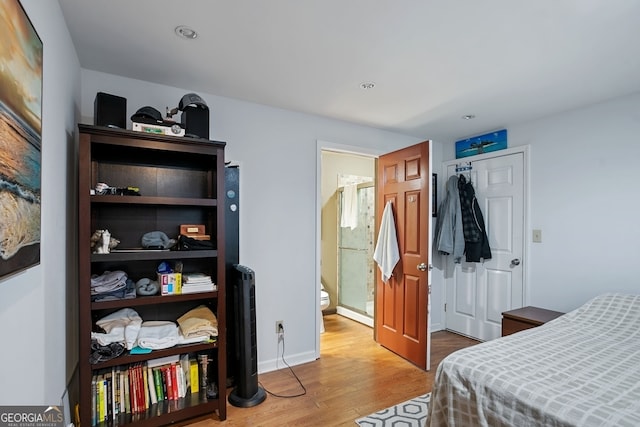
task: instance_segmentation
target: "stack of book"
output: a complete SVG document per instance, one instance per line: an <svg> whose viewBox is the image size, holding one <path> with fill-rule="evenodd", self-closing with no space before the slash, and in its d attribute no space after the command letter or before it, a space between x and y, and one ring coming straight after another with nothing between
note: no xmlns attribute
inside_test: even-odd
<svg viewBox="0 0 640 427"><path fill-rule="evenodd" d="M198 363L196 354L183 354L156 359L138 363L105 369L95 373L92 378L92 427L106 420L115 420L119 414L135 414L145 412L154 405L163 401L176 401L190 394L198 393L200 389L200 372L201 368Z"/></svg>
<svg viewBox="0 0 640 427"><path fill-rule="evenodd" d="M201 292L209 292L214 291L217 289L215 284L212 281L211 276L206 275L202 273L191 273L187 274L183 274L182 287L182 294L196 293Z"/></svg>

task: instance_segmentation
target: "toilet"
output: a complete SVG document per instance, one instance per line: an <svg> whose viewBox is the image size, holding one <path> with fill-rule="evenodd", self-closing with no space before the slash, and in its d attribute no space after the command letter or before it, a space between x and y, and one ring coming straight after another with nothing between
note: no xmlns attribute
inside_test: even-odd
<svg viewBox="0 0 640 427"><path fill-rule="evenodd" d="M319 318L320 328L320 333L326 332L325 331L322 311L327 308L330 304L330 298L328 292L324 291L324 287L321 283L320 302Z"/></svg>

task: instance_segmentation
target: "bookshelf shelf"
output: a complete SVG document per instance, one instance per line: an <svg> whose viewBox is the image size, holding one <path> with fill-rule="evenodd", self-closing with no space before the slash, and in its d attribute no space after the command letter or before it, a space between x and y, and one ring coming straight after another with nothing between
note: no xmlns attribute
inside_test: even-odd
<svg viewBox="0 0 640 427"><path fill-rule="evenodd" d="M219 348L217 342L212 343L192 344L172 347L168 349L159 350L155 350L147 354L131 354L128 352L124 355L118 357L105 362L93 364L90 366L94 371L115 366L131 364L168 356L200 352Z"/></svg>
<svg viewBox="0 0 640 427"><path fill-rule="evenodd" d="M213 258L217 258L218 254L216 250L184 251L151 251L129 252L119 252L116 247L116 251L106 254L91 254L91 262L97 263L100 262L105 263L117 261L169 260L190 259Z"/></svg>
<svg viewBox="0 0 640 427"><path fill-rule="evenodd" d="M178 302L213 299L218 298L218 291L213 291L211 292L207 292L188 294L174 295L138 297L134 299L123 299L106 301L94 302L91 303L91 310L101 310L117 308L133 307L147 305L170 304Z"/></svg>
<svg viewBox="0 0 640 427"><path fill-rule="evenodd" d="M219 399L204 400L198 393L187 397L176 400L170 400L151 405L148 409L141 413L131 414L120 414L115 421L98 423L96 427L104 427L119 426L127 424L134 424L138 427L165 425L173 424L191 418L206 415L217 410L220 404Z"/></svg>
<svg viewBox="0 0 640 427"><path fill-rule="evenodd" d="M91 203L100 204L98 203L111 204L148 205L154 206L158 205L179 206L204 206L213 207L217 206L217 199L173 197L161 197L129 196L107 195L91 195Z"/></svg>
<svg viewBox="0 0 640 427"><path fill-rule="evenodd" d="M158 426L184 422L190 418L205 415L216 416L221 421L226 420L226 342L224 204L217 201L224 195L224 142L210 141L194 138L158 135L79 124L78 193L78 262L79 394L78 403L80 422L83 426ZM219 335L214 341L157 349L145 354L125 354L93 364L89 361L96 345L91 338L91 332L102 332L96 322L106 316L124 309L133 309L144 321L176 321L184 314L203 305L215 314ZM158 266L162 261L174 266L181 265L183 274L203 273L211 277L217 287L216 291L171 295L139 296L129 299L91 300L91 277L109 271L121 270L134 282L142 278L155 278ZM177 238L181 224L203 224L212 241L214 249L186 251L175 250L165 251L140 249L143 234L153 231L161 231L171 238ZM173 374L180 385L179 396L161 399L150 390L155 386L168 387L169 378L152 378L156 373L151 364L162 358L179 359L168 364L175 370L183 370ZM121 241L109 254L93 254L90 245L90 239L95 230L109 229L112 237ZM218 390L220 398L208 399L201 383L191 384L186 377L195 360L196 373L206 367L209 384ZM106 183L111 187L138 187L140 195L91 195L98 183ZM124 394L124 384L133 387L134 381L140 381L136 386L136 396ZM97 383L102 384L102 395L98 393ZM200 358L205 356L206 362L201 363Z"/></svg>

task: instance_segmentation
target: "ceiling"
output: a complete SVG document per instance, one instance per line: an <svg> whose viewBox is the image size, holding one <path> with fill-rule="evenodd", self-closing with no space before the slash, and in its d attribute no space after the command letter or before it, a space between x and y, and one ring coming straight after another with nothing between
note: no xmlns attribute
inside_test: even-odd
<svg viewBox="0 0 640 427"><path fill-rule="evenodd" d="M309 113L429 139L451 141L496 130L563 111L640 91L640 0L547 0L525 1L503 0L200 0L59 0L82 67L99 71L185 89L200 94L211 94ZM174 28L185 24L199 33L193 41L177 37ZM362 82L375 82L374 89L361 89ZM460 118L468 113L476 116L471 121Z"/></svg>

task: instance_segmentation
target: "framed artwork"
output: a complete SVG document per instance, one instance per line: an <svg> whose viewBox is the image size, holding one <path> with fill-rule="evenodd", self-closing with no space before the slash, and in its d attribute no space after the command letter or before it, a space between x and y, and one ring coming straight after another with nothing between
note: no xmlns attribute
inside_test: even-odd
<svg viewBox="0 0 640 427"><path fill-rule="evenodd" d="M455 142L456 158L461 158L484 153L491 152L507 148L507 129L501 130L473 137L458 141Z"/></svg>
<svg viewBox="0 0 640 427"><path fill-rule="evenodd" d="M0 86L0 280L40 262L41 215L41 157L42 113L43 47L42 42L18 0L2 0L0 4Z"/></svg>

